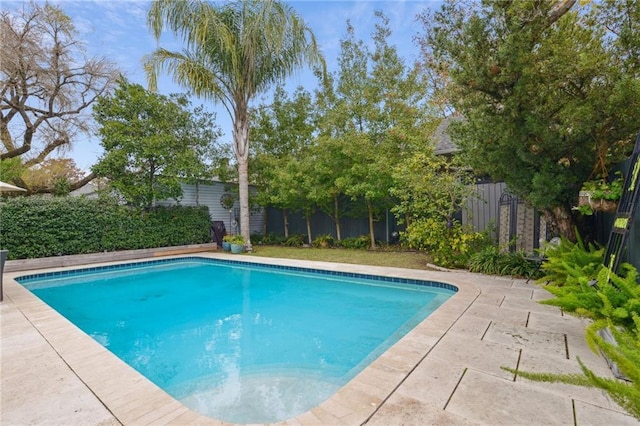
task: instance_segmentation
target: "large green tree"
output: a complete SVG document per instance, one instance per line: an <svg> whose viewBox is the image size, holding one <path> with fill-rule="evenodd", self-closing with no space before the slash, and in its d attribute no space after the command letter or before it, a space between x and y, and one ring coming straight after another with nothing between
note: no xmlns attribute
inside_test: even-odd
<svg viewBox="0 0 640 426"><path fill-rule="evenodd" d="M326 119L336 128L329 134L340 141L343 156L350 159L350 163L343 168L335 181L340 191L355 201L361 202L369 222L370 247L375 247L374 225L377 218L386 209L391 207L394 201L390 192L393 182L392 170L395 165L402 161L415 150L426 146L428 139L425 129L430 127L431 118L425 102L426 88L417 69L407 66L398 54L396 47L387 43L391 34L388 18L378 11L376 15L378 20L372 35L374 46L373 51L361 40L356 39L353 27L348 23L346 37L342 40L339 61L340 69L336 80L335 107Z"/></svg>
<svg viewBox="0 0 640 426"><path fill-rule="evenodd" d="M420 15L425 31L419 38L424 63L441 90L435 95L465 117L452 130L452 137L462 149L467 160L477 173L488 173L496 180L504 180L510 189L540 210L561 235L573 238L577 215L572 210L583 182L593 177L606 176L609 167L629 152L640 121L640 71L638 56L640 41L640 2L609 0L584 4L574 0L546 1L445 1L440 11Z"/></svg>
<svg viewBox="0 0 640 426"><path fill-rule="evenodd" d="M186 95L163 96L146 90L141 86L123 80L112 95L99 98L94 108L94 117L99 126L98 132L105 151L93 168L96 175L108 178L111 186L118 190L129 203L145 207L154 207L157 200L180 197L182 193L180 182L192 178L202 177L215 152L215 144L220 133L214 122L214 115L206 113L199 108L192 111Z"/></svg>
<svg viewBox="0 0 640 426"><path fill-rule="evenodd" d="M302 169L303 161L309 154L308 149L312 142L315 129L313 122L313 107L310 93L299 86L290 98L281 86L275 90L271 104L261 104L253 113L253 123L250 134L252 142L251 156L252 172L252 180L258 186L257 203L282 209L283 213L285 237L288 237L288 211L303 211L308 219L314 208L312 201L306 195L306 172ZM311 240L310 224L308 224L308 236Z"/></svg>
<svg viewBox="0 0 640 426"><path fill-rule="evenodd" d="M204 1L158 0L153 2L148 14L148 23L155 37L159 39L165 26L185 43L184 51L175 52L160 48L145 58L145 67L151 88L157 87L157 74L167 71L177 83L190 89L197 95L222 103L232 118L235 154L238 168L241 232L250 250L248 174L249 144L249 107L256 94L265 91L306 64L317 65L323 63L314 35L301 17L290 6L275 0L251 0L211 3Z"/></svg>

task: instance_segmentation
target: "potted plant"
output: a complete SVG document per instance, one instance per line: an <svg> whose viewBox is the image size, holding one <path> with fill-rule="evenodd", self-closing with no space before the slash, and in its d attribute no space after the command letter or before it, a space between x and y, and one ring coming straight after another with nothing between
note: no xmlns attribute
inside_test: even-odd
<svg viewBox="0 0 640 426"><path fill-rule="evenodd" d="M238 235L234 235L229 238L230 248L231 253L237 254L240 253L244 252L244 246L245 242L243 237L241 235L237 234Z"/></svg>
<svg viewBox="0 0 640 426"><path fill-rule="evenodd" d="M230 240L235 236L231 235L226 235L223 237L223 241L222 246L223 250L228 252L229 251L231 250L231 245Z"/></svg>
<svg viewBox="0 0 640 426"><path fill-rule="evenodd" d="M610 180L603 178L585 182L579 194L578 210L583 214L589 215L596 211L611 213L616 212L618 201L622 195L624 182L620 172L616 172L615 178Z"/></svg>

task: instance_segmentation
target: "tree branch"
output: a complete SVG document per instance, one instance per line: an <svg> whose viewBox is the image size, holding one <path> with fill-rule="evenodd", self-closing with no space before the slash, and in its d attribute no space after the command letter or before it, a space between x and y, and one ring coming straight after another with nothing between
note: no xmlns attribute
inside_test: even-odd
<svg viewBox="0 0 640 426"><path fill-rule="evenodd" d="M552 10L549 16L547 21L549 26L556 22L560 18L572 8L576 2L576 0L562 0L556 4Z"/></svg>
<svg viewBox="0 0 640 426"><path fill-rule="evenodd" d="M84 186L97 177L95 173L92 172L80 180L70 184L69 189L70 192L78 189ZM54 192L55 188L51 187L42 187L44 188L39 188L33 191L29 191L27 195L40 194L46 194Z"/></svg>

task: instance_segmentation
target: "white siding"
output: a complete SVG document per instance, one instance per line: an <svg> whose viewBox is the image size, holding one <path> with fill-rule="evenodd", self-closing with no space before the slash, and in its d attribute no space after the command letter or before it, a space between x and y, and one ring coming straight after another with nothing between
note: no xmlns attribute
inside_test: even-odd
<svg viewBox="0 0 640 426"><path fill-rule="evenodd" d="M233 232L232 222L235 218L239 223L239 201L235 203L231 213L229 210L223 208L220 203L221 196L227 192L234 193L236 184L227 184L219 182L207 182L209 183L189 184L182 184L183 196L176 203L176 200L165 200L157 204L162 205L173 205L177 204L185 206L189 206L206 205L209 209L210 216L212 221L222 221L224 222L227 233ZM263 216L262 211L256 212L251 211L250 222L251 233L256 232L261 233L263 229ZM250 187L250 192L255 192L255 188ZM234 218L234 212L238 217ZM229 191L224 190L229 187Z"/></svg>

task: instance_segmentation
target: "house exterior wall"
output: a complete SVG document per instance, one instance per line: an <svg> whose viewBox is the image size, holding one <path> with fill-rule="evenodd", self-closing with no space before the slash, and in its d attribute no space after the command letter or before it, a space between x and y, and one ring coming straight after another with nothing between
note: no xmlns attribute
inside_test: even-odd
<svg viewBox="0 0 640 426"><path fill-rule="evenodd" d="M239 222L239 201L236 201L232 209L230 210L223 208L220 202L221 197L226 193L235 193L236 184L229 184L218 182L205 182L207 183L189 184L181 184L183 192L183 196L177 201L172 199L158 202L158 205L174 205L193 206L206 205L209 209L211 221L223 221L228 234L236 232L240 233ZM251 233L261 233L263 229L264 217L262 209L258 211L252 211L250 217L250 227ZM255 188L250 187L250 192L255 192ZM236 223L237 227L232 226Z"/></svg>

